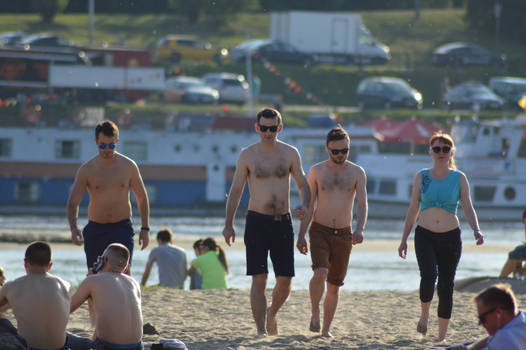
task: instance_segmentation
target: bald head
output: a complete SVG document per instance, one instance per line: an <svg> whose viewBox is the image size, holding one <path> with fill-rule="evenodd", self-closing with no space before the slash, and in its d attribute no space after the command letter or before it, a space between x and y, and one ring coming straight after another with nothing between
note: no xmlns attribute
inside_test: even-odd
<svg viewBox="0 0 526 350"><path fill-rule="evenodd" d="M124 271L128 265L130 253L127 247L122 244L118 243L112 243L104 250L103 256L107 258L107 261L111 268L118 271Z"/></svg>

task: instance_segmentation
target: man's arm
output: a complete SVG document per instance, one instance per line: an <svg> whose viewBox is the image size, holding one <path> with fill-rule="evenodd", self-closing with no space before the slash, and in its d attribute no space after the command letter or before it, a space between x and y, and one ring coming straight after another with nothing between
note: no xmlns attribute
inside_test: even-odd
<svg viewBox="0 0 526 350"><path fill-rule="evenodd" d="M308 250L307 243L305 237L308 227L312 219L313 214L314 210L314 204L317 197L316 165L310 169L307 179L307 183L309 187L310 195L310 199L307 211L306 216L300 223L300 225L296 247L303 254L307 254Z"/></svg>
<svg viewBox="0 0 526 350"><path fill-rule="evenodd" d="M83 239L82 234L77 225L77 222L79 205L82 199L87 188L87 178L86 170L84 165L82 165L77 172L73 186L69 197L67 203L67 219L70 227L72 242L76 245L81 245Z"/></svg>
<svg viewBox="0 0 526 350"><path fill-rule="evenodd" d="M245 160L247 151L243 149L238 159L234 175L233 180L227 200L226 209L225 226L223 230L223 234L226 244L230 247L230 240L235 241L235 232L233 226L234 217L238 207L248 175L248 166Z"/></svg>
<svg viewBox="0 0 526 350"><path fill-rule="evenodd" d="M353 244L362 243L363 239L363 233L367 219L368 213L368 207L366 185L366 175L364 170L360 167L358 167L359 172L358 175L356 187L357 216L357 223L355 232L353 232Z"/></svg>
<svg viewBox="0 0 526 350"><path fill-rule="evenodd" d="M145 286L146 282L148 279L154 262L152 261L148 261L145 267L145 268L141 281L141 286Z"/></svg>
<svg viewBox="0 0 526 350"><path fill-rule="evenodd" d="M143 250L148 246L149 242L149 221L150 209L148 195L138 168L134 161L132 164L132 173L130 186L137 200L137 204L138 208L141 218L141 230L139 236L139 245L141 246L141 250Z"/></svg>
<svg viewBox="0 0 526 350"><path fill-rule="evenodd" d="M298 219L303 220L306 218L307 212L311 199L311 195L308 183L303 170L300 156L296 148L293 148L294 152L292 163L291 174L298 189L299 194L302 201L302 207L295 208L295 214Z"/></svg>
<svg viewBox="0 0 526 350"><path fill-rule="evenodd" d="M78 308L90 297L91 293L91 282L93 282L89 280L93 277L88 277L82 281L77 290L74 294L71 299L70 309L70 313L72 313Z"/></svg>

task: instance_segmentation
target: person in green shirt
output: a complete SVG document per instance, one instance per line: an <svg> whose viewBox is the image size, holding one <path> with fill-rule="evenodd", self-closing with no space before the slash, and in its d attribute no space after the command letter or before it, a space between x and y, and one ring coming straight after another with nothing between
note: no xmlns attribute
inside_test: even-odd
<svg viewBox="0 0 526 350"><path fill-rule="evenodd" d="M201 249L201 255L192 261L190 269L187 271L187 275L192 275L196 270L200 271L202 278L201 289L210 289L227 288L226 278L226 274L229 273L229 266L224 251L216 242L213 238L207 238L202 242Z"/></svg>

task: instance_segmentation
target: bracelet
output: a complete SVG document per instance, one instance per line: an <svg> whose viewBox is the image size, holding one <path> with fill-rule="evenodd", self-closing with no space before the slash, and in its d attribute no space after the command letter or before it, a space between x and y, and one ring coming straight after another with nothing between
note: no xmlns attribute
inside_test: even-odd
<svg viewBox="0 0 526 350"><path fill-rule="evenodd" d="M481 232L481 230L480 229L477 229L473 230L473 232Z"/></svg>
<svg viewBox="0 0 526 350"><path fill-rule="evenodd" d="M141 227L141 232L142 230L149 231L150 231L150 227L148 226L145 226Z"/></svg>

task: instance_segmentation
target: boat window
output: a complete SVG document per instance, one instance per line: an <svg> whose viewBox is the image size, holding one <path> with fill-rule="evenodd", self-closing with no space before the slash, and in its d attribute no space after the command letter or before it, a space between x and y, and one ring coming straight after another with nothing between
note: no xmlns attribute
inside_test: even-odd
<svg viewBox="0 0 526 350"><path fill-rule="evenodd" d="M526 158L526 138L523 134L519 148L517 156L520 158Z"/></svg>
<svg viewBox="0 0 526 350"><path fill-rule="evenodd" d="M327 158L327 154L324 146L308 144L305 144L303 147L304 152L303 156L304 162L306 164L319 162Z"/></svg>
<svg viewBox="0 0 526 350"><path fill-rule="evenodd" d="M482 130L484 131L481 133L485 136L491 135L490 134L490 128L486 127Z"/></svg>
<svg viewBox="0 0 526 350"><path fill-rule="evenodd" d="M494 186L475 186L474 189L474 199L476 203L477 201L484 202L492 202L496 191L496 187Z"/></svg>
<svg viewBox="0 0 526 350"><path fill-rule="evenodd" d="M14 197L15 201L21 203L35 203L39 202L40 198L40 184L36 182L15 182Z"/></svg>
<svg viewBox="0 0 526 350"><path fill-rule="evenodd" d="M152 184L145 183L145 188L148 195L148 200L150 204L155 204L157 195L156 196L157 190L156 185ZM137 200L133 192L133 191L130 190L130 200L133 205L137 205Z"/></svg>
<svg viewBox="0 0 526 350"><path fill-rule="evenodd" d="M231 149L231 152L235 154L236 152L237 154L238 148L236 145L232 145L230 149Z"/></svg>
<svg viewBox="0 0 526 350"><path fill-rule="evenodd" d="M0 157L11 157L12 147L12 140L10 139L4 138L0 138Z"/></svg>
<svg viewBox="0 0 526 350"><path fill-rule="evenodd" d="M182 148L182 146L178 144L177 143L174 147L174 151L176 152L180 152Z"/></svg>
<svg viewBox="0 0 526 350"><path fill-rule="evenodd" d="M147 151L147 143L142 141L124 141L123 144L123 149L122 153L128 157L136 161L146 161L148 152Z"/></svg>
<svg viewBox="0 0 526 350"><path fill-rule="evenodd" d="M216 145L213 145L211 148L212 152L214 153L218 153L219 149L220 148Z"/></svg>
<svg viewBox="0 0 526 350"><path fill-rule="evenodd" d="M414 184L410 184L408 187L408 198L411 198L412 197L413 185Z"/></svg>
<svg viewBox="0 0 526 350"><path fill-rule="evenodd" d="M452 130L452 136L457 144L466 143L474 143L479 130L479 125L472 123L456 123Z"/></svg>
<svg viewBox="0 0 526 350"><path fill-rule="evenodd" d="M371 147L370 145L360 145L358 148L358 153L370 153L372 152Z"/></svg>
<svg viewBox="0 0 526 350"><path fill-rule="evenodd" d="M193 150L194 152L198 152L200 150L200 146L198 144L194 144L193 146Z"/></svg>
<svg viewBox="0 0 526 350"><path fill-rule="evenodd" d="M76 140L57 140L55 143L55 157L58 159L80 159L80 142Z"/></svg>
<svg viewBox="0 0 526 350"><path fill-rule="evenodd" d="M380 152L383 153L409 154L410 153L411 147L410 143L404 143L394 142L392 143L380 143Z"/></svg>
<svg viewBox="0 0 526 350"><path fill-rule="evenodd" d="M372 194L375 193L376 189L376 183L375 179L369 178L367 178L367 182L366 186L367 192L368 194Z"/></svg>
<svg viewBox="0 0 526 350"><path fill-rule="evenodd" d="M396 195L396 181L394 180L381 180L379 186L379 194L388 195Z"/></svg>
<svg viewBox="0 0 526 350"><path fill-rule="evenodd" d="M516 196L516 192L514 188L512 187L507 187L504 191L504 197L509 201L510 201L514 200Z"/></svg>

